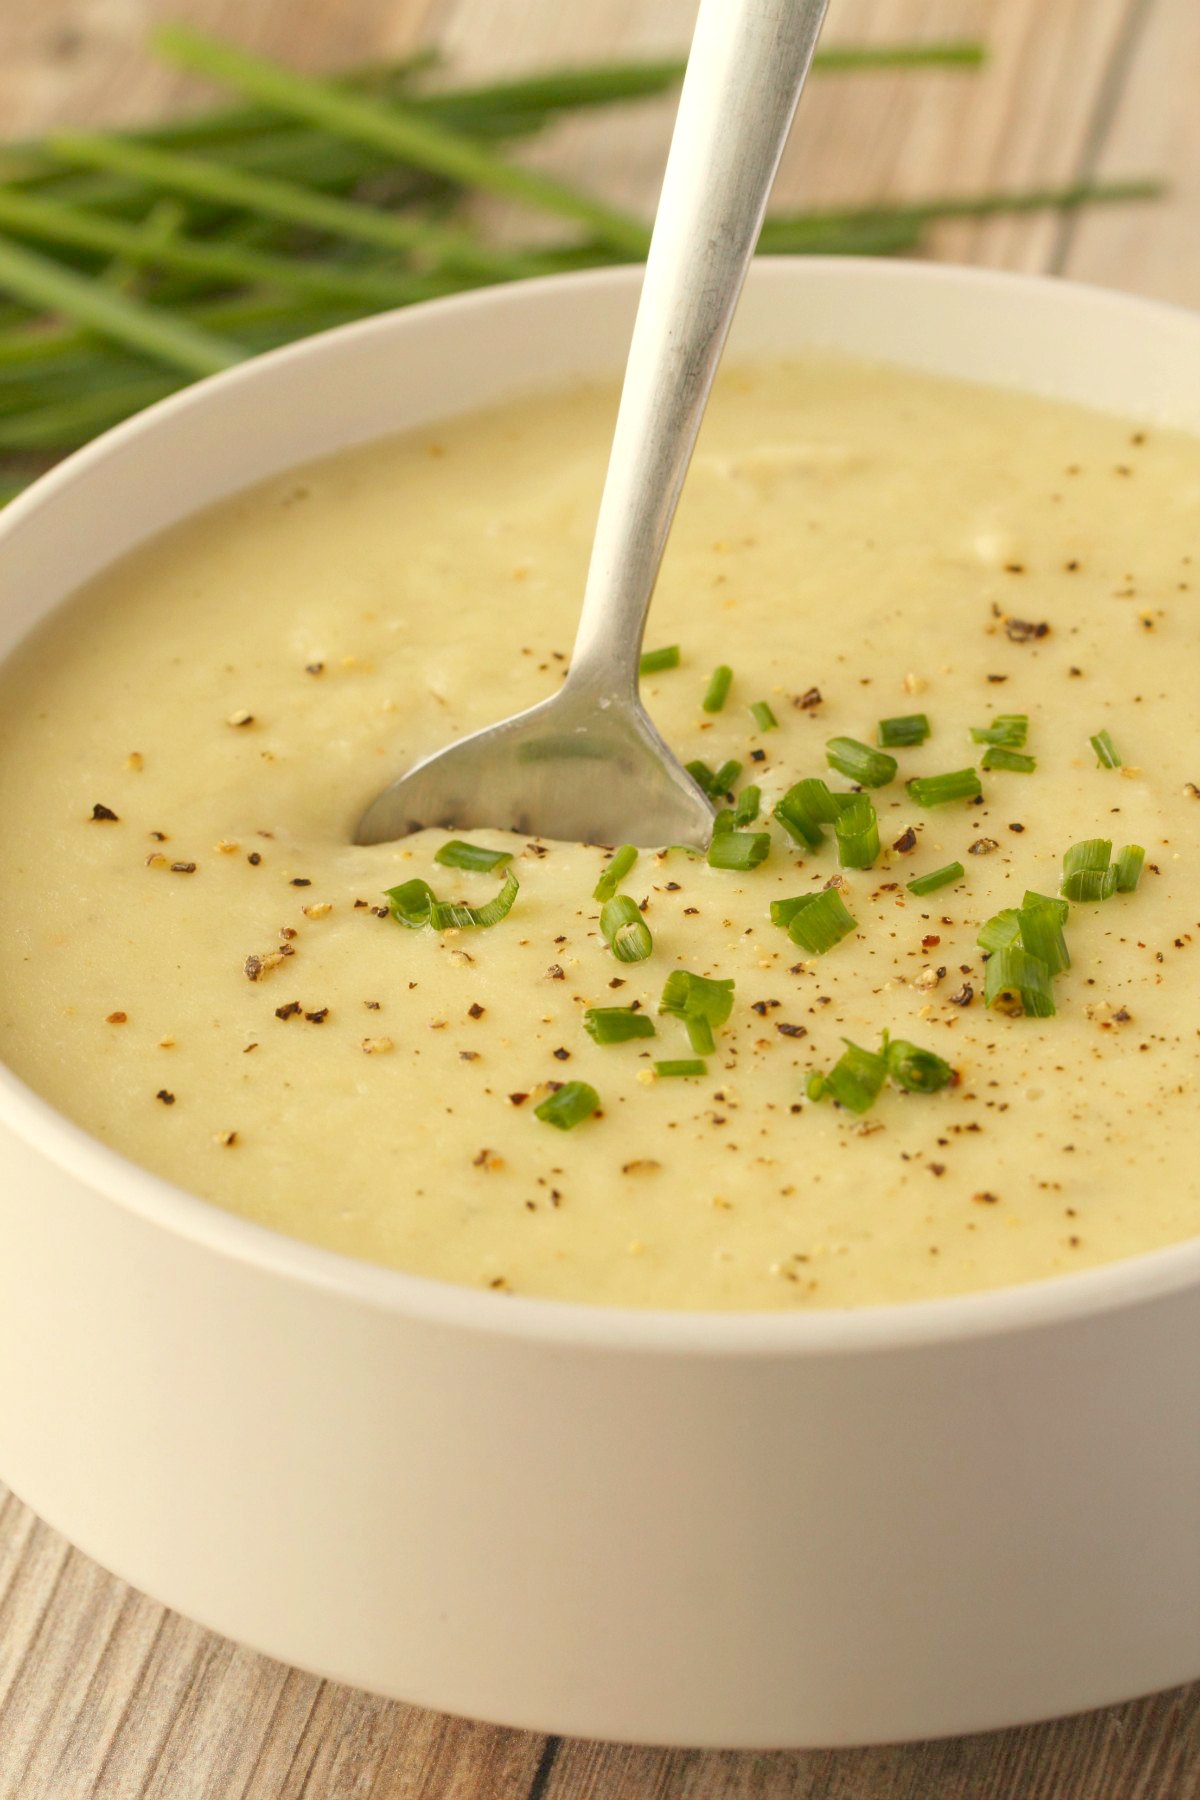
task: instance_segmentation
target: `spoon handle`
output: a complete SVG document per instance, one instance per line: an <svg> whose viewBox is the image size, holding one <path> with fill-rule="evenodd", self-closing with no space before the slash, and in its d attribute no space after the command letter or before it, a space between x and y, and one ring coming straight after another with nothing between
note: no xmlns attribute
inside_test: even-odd
<svg viewBox="0 0 1200 1800"><path fill-rule="evenodd" d="M829 0L701 0L636 318L572 662L572 686L586 685L598 698L620 700L636 695L640 648L646 615L680 492L737 300L756 244L775 174Z"/></svg>

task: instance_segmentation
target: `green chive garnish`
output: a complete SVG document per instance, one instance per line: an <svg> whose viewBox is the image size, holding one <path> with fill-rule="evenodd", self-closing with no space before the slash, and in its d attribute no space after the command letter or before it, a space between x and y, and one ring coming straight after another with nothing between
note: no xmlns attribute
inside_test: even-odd
<svg viewBox="0 0 1200 1800"><path fill-rule="evenodd" d="M602 902L612 899L619 889L621 882L637 861L638 851L633 845L623 845L617 849L601 874L593 892L593 899Z"/></svg>
<svg viewBox="0 0 1200 1800"><path fill-rule="evenodd" d="M984 1004L1010 1016L1027 1015L1041 1017L1052 1016L1056 1010L1052 994L1050 973L1047 966L1017 943L995 951L986 963Z"/></svg>
<svg viewBox="0 0 1200 1800"><path fill-rule="evenodd" d="M642 677L678 666L681 658L680 646L675 644L644 652L640 655L639 672Z"/></svg>
<svg viewBox="0 0 1200 1800"><path fill-rule="evenodd" d="M731 979L717 980L703 977L684 970L675 970L667 979L659 1004L658 1013L680 1018L686 1027L692 1049L700 1056L712 1054L714 1047L713 1028L723 1026L731 1014L735 982Z"/></svg>
<svg viewBox="0 0 1200 1800"><path fill-rule="evenodd" d="M656 1029L649 1015L631 1006L587 1008L583 1017L584 1028L598 1045L610 1045L638 1038L648 1038L656 1035Z"/></svg>
<svg viewBox="0 0 1200 1800"><path fill-rule="evenodd" d="M823 825L834 823L842 809L853 802L854 795L834 795L823 780L816 778L805 778L789 789L776 805L774 815L791 837L811 849L817 848L824 839Z"/></svg>
<svg viewBox="0 0 1200 1800"><path fill-rule="evenodd" d="M734 814L722 815L730 819L730 827L720 831L715 830L708 851L707 860L710 867L736 871L749 871L759 866L767 859L770 849L770 835L766 832L739 832L732 829Z"/></svg>
<svg viewBox="0 0 1200 1800"><path fill-rule="evenodd" d="M589 1083L572 1080L550 1094L534 1108L535 1117L561 1130L568 1130L594 1115L600 1108L599 1095Z"/></svg>
<svg viewBox="0 0 1200 1800"><path fill-rule="evenodd" d="M1029 774L1036 770L1036 758L1029 754L1000 746L993 746L986 750L982 759L982 767L984 771L994 771L999 770Z"/></svg>
<svg viewBox="0 0 1200 1800"><path fill-rule="evenodd" d="M885 785L895 778L898 766L895 758L849 737L834 737L826 743L826 758L829 765L862 786L872 788Z"/></svg>
<svg viewBox="0 0 1200 1800"><path fill-rule="evenodd" d="M487 928L501 921L511 910L519 890L517 876L510 870L500 891L493 899L478 907L473 907L463 903L433 901L430 910L430 924L437 930L455 929L476 927Z"/></svg>
<svg viewBox="0 0 1200 1800"><path fill-rule="evenodd" d="M512 860L512 852L493 850L458 840L452 840L442 845L435 854L434 861L444 866L488 873Z"/></svg>
<svg viewBox="0 0 1200 1800"><path fill-rule="evenodd" d="M765 701L758 701L751 704L749 709L760 732L764 732L778 728L778 721L769 703Z"/></svg>
<svg viewBox="0 0 1200 1800"><path fill-rule="evenodd" d="M977 743L1019 750L1026 742L1028 730L1028 715L997 715L989 727L970 727L970 736Z"/></svg>
<svg viewBox="0 0 1200 1800"><path fill-rule="evenodd" d="M618 894L603 905L600 915L601 932L617 960L628 963L644 960L650 955L653 947L652 935L635 901L627 895Z"/></svg>
<svg viewBox="0 0 1200 1800"><path fill-rule="evenodd" d="M698 1058L694 1059L680 1059L657 1061L653 1064L655 1075L662 1077L698 1077L706 1074L707 1066L704 1060Z"/></svg>
<svg viewBox="0 0 1200 1800"><path fill-rule="evenodd" d="M1094 839L1084 840L1069 848L1064 857L1061 891L1066 900L1078 902L1092 902L1109 899L1116 888L1116 870L1111 865L1111 840Z"/></svg>
<svg viewBox="0 0 1200 1800"><path fill-rule="evenodd" d="M1023 948L1046 967L1051 978L1070 967L1070 958L1063 931L1063 922L1053 905L1036 903L1021 908L1017 915L1019 940Z"/></svg>
<svg viewBox="0 0 1200 1800"><path fill-rule="evenodd" d="M976 942L985 952L992 953L1020 942L1020 914L1018 909L1010 907L1003 910L986 921L979 931Z"/></svg>
<svg viewBox="0 0 1200 1800"><path fill-rule="evenodd" d="M883 1055L865 1050L848 1040L843 1040L848 1047L828 1074L817 1074L810 1078L807 1088L808 1098L816 1100L830 1098L847 1110L860 1115L868 1111L875 1102L887 1076L887 1063Z"/></svg>
<svg viewBox="0 0 1200 1800"><path fill-rule="evenodd" d="M886 1063L888 1076L894 1083L909 1092L926 1094L939 1091L954 1081L954 1072L950 1064L932 1052L920 1048L905 1040L889 1040L886 1032L884 1038Z"/></svg>
<svg viewBox="0 0 1200 1800"><path fill-rule="evenodd" d="M742 772L743 764L735 759L730 759L719 767L712 778L713 783L711 796L714 800L730 795L732 789Z"/></svg>
<svg viewBox="0 0 1200 1800"><path fill-rule="evenodd" d="M932 807L958 800L974 799L981 795L982 789L978 774L973 767L936 776L911 778L906 785L908 794L919 806Z"/></svg>
<svg viewBox="0 0 1200 1800"><path fill-rule="evenodd" d="M732 669L727 665L720 665L712 674L702 702L703 710L709 713L718 713L724 708L733 676Z"/></svg>
<svg viewBox="0 0 1200 1800"><path fill-rule="evenodd" d="M1122 767L1122 759L1108 731L1104 730L1088 739L1097 757L1099 766L1110 768Z"/></svg>
<svg viewBox="0 0 1200 1800"><path fill-rule="evenodd" d="M492 900L476 908L463 903L438 901L427 883L417 877L386 891L389 910L396 920L411 929L430 925L438 931L466 928L487 928L501 921L511 910L519 890L519 881L510 869L499 892Z"/></svg>
<svg viewBox="0 0 1200 1800"><path fill-rule="evenodd" d="M880 854L880 841L876 810L869 798L864 794L855 797L850 805L842 810L835 821L835 831L840 866L849 868L870 869Z"/></svg>
<svg viewBox="0 0 1200 1800"><path fill-rule="evenodd" d="M904 715L881 720L877 726L877 743L884 747L908 747L924 743L930 734L929 720L923 712L913 715Z"/></svg>
<svg viewBox="0 0 1200 1800"><path fill-rule="evenodd" d="M1052 907L1055 911L1060 923L1065 925L1069 915L1069 902L1060 896L1047 896L1032 890L1026 890L1021 904L1024 909L1040 905Z"/></svg>
<svg viewBox="0 0 1200 1800"><path fill-rule="evenodd" d="M849 912L836 888L827 888L816 894L804 896L794 910L787 926L789 938L812 955L824 954L856 928L857 922Z"/></svg>
<svg viewBox="0 0 1200 1800"><path fill-rule="evenodd" d="M687 772L706 795L712 798L713 790L714 771L708 764L700 759L693 759L684 765Z"/></svg>
<svg viewBox="0 0 1200 1800"><path fill-rule="evenodd" d="M414 878L386 891L389 911L398 922L412 929L423 928L429 924L431 907L435 898L429 884L420 878Z"/></svg>
<svg viewBox="0 0 1200 1800"><path fill-rule="evenodd" d="M957 860L936 870L909 881L906 885L909 891L920 898L935 891L944 886L962 879L965 873L964 866Z"/></svg>
<svg viewBox="0 0 1200 1800"><path fill-rule="evenodd" d="M1145 851L1141 846L1129 845L1121 849L1116 859L1116 888L1118 892L1131 892L1137 888L1145 859Z"/></svg>
<svg viewBox="0 0 1200 1800"><path fill-rule="evenodd" d="M737 799L732 817L734 826L741 827L751 824L758 818L761 802L761 791L758 785L751 784L744 788Z"/></svg>

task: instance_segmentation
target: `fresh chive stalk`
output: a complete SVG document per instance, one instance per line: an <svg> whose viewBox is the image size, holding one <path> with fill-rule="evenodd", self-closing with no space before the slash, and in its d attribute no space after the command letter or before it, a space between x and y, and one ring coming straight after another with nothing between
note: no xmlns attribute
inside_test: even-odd
<svg viewBox="0 0 1200 1800"><path fill-rule="evenodd" d="M649 1015L631 1006L589 1008L585 1011L583 1019L584 1028L598 1045L609 1045L636 1039L656 1036L656 1029Z"/></svg>
<svg viewBox="0 0 1200 1800"><path fill-rule="evenodd" d="M875 1103L887 1077L887 1065L885 1057L844 1040L847 1048L828 1074L815 1074L808 1080L807 1095L812 1100L831 1099L845 1109L857 1115L865 1114Z"/></svg>
<svg viewBox="0 0 1200 1800"><path fill-rule="evenodd" d="M435 897L428 883L419 878L414 878L385 891L390 914L401 924L413 930L429 925L431 909Z"/></svg>
<svg viewBox="0 0 1200 1800"><path fill-rule="evenodd" d="M617 960L628 964L644 960L651 954L653 947L652 934L643 917L636 901L627 895L617 894L603 905L600 915L601 932Z"/></svg>
<svg viewBox="0 0 1200 1800"><path fill-rule="evenodd" d="M906 785L908 794L916 803L925 807L932 807L959 800L967 800L980 797L982 789L977 771L972 767L935 776L911 778Z"/></svg>
<svg viewBox="0 0 1200 1800"><path fill-rule="evenodd" d="M748 784L737 798L732 817L734 827L744 827L750 825L758 818L761 805L761 791L758 785Z"/></svg>
<svg viewBox="0 0 1200 1800"><path fill-rule="evenodd" d="M775 806L774 815L791 837L811 849L818 848L824 838L823 825L835 823L840 811L853 802L854 795L833 794L821 778L806 778L793 785Z"/></svg>
<svg viewBox="0 0 1200 1800"><path fill-rule="evenodd" d="M1028 774L1033 773L1037 766L1036 759L1033 755L1001 746L991 746L984 753L981 765L984 771L1004 771Z"/></svg>
<svg viewBox="0 0 1200 1800"><path fill-rule="evenodd" d="M1020 909L1011 907L1003 909L983 923L976 940L979 947L990 954L1020 942Z"/></svg>
<svg viewBox="0 0 1200 1800"><path fill-rule="evenodd" d="M934 1053L901 1039L891 1040L884 1033L885 1053L888 1078L898 1086L911 1093L929 1094L942 1090L954 1081L954 1072L950 1064Z"/></svg>
<svg viewBox="0 0 1200 1800"><path fill-rule="evenodd" d="M1129 845L1122 848L1118 854L1115 866L1116 870L1116 888L1118 892L1132 892L1137 888L1145 860L1145 851L1141 846Z"/></svg>
<svg viewBox="0 0 1200 1800"><path fill-rule="evenodd" d="M700 1058L691 1059L670 1059L653 1062L654 1073L659 1077L670 1078L702 1077L708 1072L706 1062Z"/></svg>
<svg viewBox="0 0 1200 1800"><path fill-rule="evenodd" d="M1071 960L1066 944L1062 921L1056 909L1047 904L1036 903L1032 906L1023 906L1018 913L1018 935L1022 947L1046 967L1051 978L1069 968Z"/></svg>
<svg viewBox="0 0 1200 1800"><path fill-rule="evenodd" d="M793 942L812 955L823 955L855 929L857 922L848 910L836 888L827 888L816 894L803 896L792 911L787 923L788 935Z"/></svg>
<svg viewBox="0 0 1200 1800"><path fill-rule="evenodd" d="M674 970L669 976L663 990L658 1009L660 1014L679 1018L686 1026L692 1050L699 1056L711 1055L715 1047L713 1032L727 1022L732 1010L734 987L733 979L717 980L697 975L685 970Z"/></svg>
<svg viewBox="0 0 1200 1800"><path fill-rule="evenodd" d="M678 643L641 653L639 664L639 672L642 677L670 669L679 665L681 658L681 651Z"/></svg>
<svg viewBox="0 0 1200 1800"><path fill-rule="evenodd" d="M606 902L612 899L618 891L621 883L636 863L639 854L637 848L627 844L616 849L610 861L601 873L593 892L593 899L600 902Z"/></svg>
<svg viewBox="0 0 1200 1800"><path fill-rule="evenodd" d="M1026 744L1028 730L1028 715L1019 714L1007 715L996 715L989 727L970 727L970 735L975 743L1012 749L1020 749Z"/></svg>
<svg viewBox="0 0 1200 1800"><path fill-rule="evenodd" d="M961 880L965 874L964 865L959 861L954 861L938 869L912 879L906 883L907 889L917 897L923 897L938 890L942 887Z"/></svg>
<svg viewBox="0 0 1200 1800"><path fill-rule="evenodd" d="M1061 924L1065 925L1069 916L1069 902L1060 896L1047 896L1032 890L1026 890L1022 902L1022 907L1026 909L1035 906L1041 905L1053 908Z"/></svg>
<svg viewBox="0 0 1200 1800"><path fill-rule="evenodd" d="M841 810L834 824L840 866L864 870L871 868L879 856L881 849L876 810L869 798L865 794L854 797L850 805Z"/></svg>
<svg viewBox="0 0 1200 1800"><path fill-rule="evenodd" d="M451 840L441 846L435 854L434 861L443 866L473 871L488 872L503 866L512 860L512 851L498 851L459 840Z"/></svg>
<svg viewBox="0 0 1200 1800"><path fill-rule="evenodd" d="M732 788L742 773L743 764L735 759L729 759L718 768L713 777L712 798L731 797Z"/></svg>
<svg viewBox="0 0 1200 1800"><path fill-rule="evenodd" d="M1106 900L1116 891L1116 871L1111 865L1112 840L1091 839L1081 841L1068 849L1063 860L1062 894L1068 901L1087 902Z"/></svg>
<svg viewBox="0 0 1200 1800"><path fill-rule="evenodd" d="M730 828L720 832L714 832L707 855L708 865L714 868L743 872L753 870L766 861L770 851L770 835L766 832L741 832ZM729 814L730 821L732 826L733 815Z"/></svg>
<svg viewBox="0 0 1200 1800"><path fill-rule="evenodd" d="M719 713L724 707L733 678L733 671L729 665L719 665L714 671L709 681L702 703L703 711L712 714Z"/></svg>
<svg viewBox="0 0 1200 1800"><path fill-rule="evenodd" d="M510 869L498 894L489 901L477 907L458 902L433 901L430 908L430 922L434 929L441 931L452 929L489 928L502 921L512 909L519 891L518 877Z"/></svg>
<svg viewBox="0 0 1200 1800"><path fill-rule="evenodd" d="M880 720L877 726L877 744L886 748L915 746L924 743L930 735L930 723L924 712L912 715L903 715Z"/></svg>
<svg viewBox="0 0 1200 1800"><path fill-rule="evenodd" d="M757 727L760 732L778 729L778 720L769 703L764 700L752 703L749 709Z"/></svg>
<svg viewBox="0 0 1200 1800"><path fill-rule="evenodd" d="M1118 768L1122 766L1122 759L1109 732L1104 730L1090 737L1089 742L1097 757L1098 765L1107 768Z"/></svg>
<svg viewBox="0 0 1200 1800"><path fill-rule="evenodd" d="M590 1118L600 1110L601 1103L598 1093L590 1084L580 1081L570 1081L551 1093L534 1108L535 1116L540 1120L561 1130L569 1130Z"/></svg>
<svg viewBox="0 0 1200 1800"><path fill-rule="evenodd" d="M1048 1017L1055 1013L1050 974L1046 965L1016 942L993 952L986 965L984 1004L1006 1015Z"/></svg>
<svg viewBox="0 0 1200 1800"><path fill-rule="evenodd" d="M863 787L876 788L890 783L896 776L898 765L895 758L849 737L834 737L826 743L826 758L829 765Z"/></svg>

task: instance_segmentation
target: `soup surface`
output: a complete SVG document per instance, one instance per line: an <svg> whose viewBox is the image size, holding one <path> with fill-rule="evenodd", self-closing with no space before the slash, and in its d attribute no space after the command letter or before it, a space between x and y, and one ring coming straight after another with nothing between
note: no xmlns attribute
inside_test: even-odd
<svg viewBox="0 0 1200 1800"><path fill-rule="evenodd" d="M438 865L443 831L369 849L348 842L365 803L414 758L553 691L566 667L616 402L608 388L540 397L290 473L170 531L70 601L0 673L0 1053L33 1087L110 1146L222 1207L344 1253L469 1285L594 1302L718 1309L856 1306L962 1292L1080 1269L1200 1232L1197 1120L1200 801L1195 686L1200 650L1200 442L1030 398L824 358L730 373L718 384L655 599L647 642L681 654L642 684L653 717L683 758L742 765L725 789L760 787L768 860L743 872L646 846L619 888L640 905L654 948L643 961L618 962L598 925L604 850L472 830L470 842L510 851L520 891L508 916L487 928L407 927L387 911L386 889L422 877L439 898L485 904L506 876ZM1137 890L1069 905L1069 967L1052 978L1053 1017L1013 1016L1013 990L988 1007L980 927L1031 891L1058 896L1065 850L1093 837L1146 849ZM841 868L833 828L811 849L772 818L774 804L804 776L852 791L825 755L836 735L875 746L878 721L923 712L928 740L894 749L896 777L870 790L882 847L872 868ZM907 1092L897 1067L866 1111L809 1096L851 1042L875 1054L885 1030L946 1063L937 1092ZM676 969L736 984L701 1077L655 1073L655 1064L695 1058L684 1021L657 1011L667 975ZM771 903L821 893L833 879L855 927L820 955L771 920ZM970 736L1000 715L1028 715L1023 767L982 770L989 746ZM601 1045L585 1029L586 1010L635 1004L657 1035ZM922 805L907 780L976 768L983 798ZM595 1088L601 1112L558 1130L536 1108L573 1081ZM964 873L922 896L907 883L957 861ZM733 671L721 711L701 704L720 664ZM1121 766L1105 766L1088 740L1107 730Z"/></svg>

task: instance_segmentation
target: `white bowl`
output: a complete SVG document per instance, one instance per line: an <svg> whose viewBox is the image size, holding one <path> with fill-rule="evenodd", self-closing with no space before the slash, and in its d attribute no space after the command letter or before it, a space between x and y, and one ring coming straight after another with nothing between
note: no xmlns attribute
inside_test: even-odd
<svg viewBox="0 0 1200 1800"><path fill-rule="evenodd" d="M660 1743L757 1747L831 1745L980 1730L1108 1703L1200 1676L1200 1240L1071 1277L957 1299L845 1313L708 1315L598 1309L463 1290L348 1260L240 1221L142 1171L88 1137L0 1068L0 1470L21 1497L99 1562L181 1612L275 1657L409 1701L533 1729ZM0 656L68 592L154 531L295 462L516 393L620 369L637 296L638 271L620 270L531 283L436 303L343 329L209 380L114 431L40 482L0 523ZM756 265L737 320L731 354L776 356L819 344L1056 395L1200 430L1200 319L1153 304L1061 284L943 268L803 259Z"/></svg>

